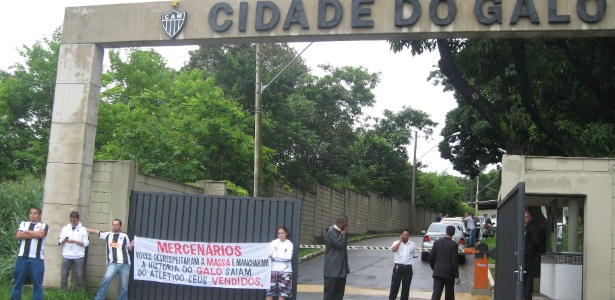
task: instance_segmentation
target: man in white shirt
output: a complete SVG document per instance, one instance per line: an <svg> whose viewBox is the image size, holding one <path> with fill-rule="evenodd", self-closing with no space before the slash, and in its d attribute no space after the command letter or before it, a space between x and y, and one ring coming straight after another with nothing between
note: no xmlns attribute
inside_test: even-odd
<svg viewBox="0 0 615 300"><path fill-rule="evenodd" d="M62 255L63 257L61 275L61 290L66 290L68 286L68 277L73 265L75 266L76 280L76 289L79 291L83 290L84 286L85 248L89 245L88 231L80 222L80 217L78 211L74 211L69 214L70 223L63 227L59 237L58 243L62 248Z"/></svg>
<svg viewBox="0 0 615 300"><path fill-rule="evenodd" d="M469 214L464 220L466 224L466 227L469 232L469 241L468 246L471 247L475 246L476 242L476 236L475 226L475 222L473 218L473 214Z"/></svg>
<svg viewBox="0 0 615 300"><path fill-rule="evenodd" d="M414 262L414 258L417 258L419 254L414 242L409 241L409 230L404 230L400 236L399 240L395 241L391 247L392 252L394 252L394 267L392 276L390 293L389 298L391 300L396 300L400 284L401 282L402 288L400 300L409 300L410 286L413 274L412 269L412 265Z"/></svg>

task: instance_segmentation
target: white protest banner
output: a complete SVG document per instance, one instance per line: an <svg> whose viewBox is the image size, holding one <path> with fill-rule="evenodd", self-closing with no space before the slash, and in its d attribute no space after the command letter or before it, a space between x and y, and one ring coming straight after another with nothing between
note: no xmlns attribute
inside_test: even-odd
<svg viewBox="0 0 615 300"><path fill-rule="evenodd" d="M162 240L145 238L135 236L134 255L135 259L134 268L134 279L166 283L208 287L244 289L268 289L270 285L271 264L269 259L270 243L209 243Z"/></svg>

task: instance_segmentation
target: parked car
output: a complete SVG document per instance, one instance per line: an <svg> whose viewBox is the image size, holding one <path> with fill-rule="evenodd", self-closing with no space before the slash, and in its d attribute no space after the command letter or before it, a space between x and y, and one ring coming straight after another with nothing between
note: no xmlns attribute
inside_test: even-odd
<svg viewBox="0 0 615 300"><path fill-rule="evenodd" d="M469 235L469 231L468 231L462 218L450 217L448 218L444 218L439 222L446 223L451 223L457 225L459 225L463 234L463 237L468 237Z"/></svg>
<svg viewBox="0 0 615 300"><path fill-rule="evenodd" d="M433 247L433 243L446 235L446 228L451 225L455 227L455 235L453 236L453 240L458 243L460 251L458 255L458 261L461 265L465 263L465 255L464 251L466 242L460 226L452 223L442 222L433 222L426 231L421 231L425 234L422 242L421 251L421 260L428 260L429 253Z"/></svg>

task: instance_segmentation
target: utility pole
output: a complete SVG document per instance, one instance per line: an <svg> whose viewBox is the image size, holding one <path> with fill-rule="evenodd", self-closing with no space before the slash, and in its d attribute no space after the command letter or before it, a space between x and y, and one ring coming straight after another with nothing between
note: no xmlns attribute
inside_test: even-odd
<svg viewBox="0 0 615 300"><path fill-rule="evenodd" d="M314 43L312 42L297 55L277 74L273 78L268 84L263 84L262 79L262 56L261 58L262 45L258 43L256 45L256 64L255 109L254 153L254 172L253 179L254 183L253 194L254 197L260 197L262 193L262 128L262 96L266 88L285 70L305 51Z"/></svg>
<svg viewBox="0 0 615 300"><path fill-rule="evenodd" d="M254 180L253 197L261 197L262 179L262 68L261 47L261 43L256 43L256 73L255 96L255 113L254 146Z"/></svg>
<svg viewBox="0 0 615 300"><path fill-rule="evenodd" d="M417 161L416 157L417 149L417 131L415 131L414 151L413 160L413 164L412 185L411 195L410 218L410 224L411 230L414 230L413 225L415 224L416 210L416 175L417 165L416 167Z"/></svg>
<svg viewBox="0 0 615 300"><path fill-rule="evenodd" d="M475 214L478 214L478 205L479 191L479 187L480 175L478 176L477 177L476 193L475 198Z"/></svg>

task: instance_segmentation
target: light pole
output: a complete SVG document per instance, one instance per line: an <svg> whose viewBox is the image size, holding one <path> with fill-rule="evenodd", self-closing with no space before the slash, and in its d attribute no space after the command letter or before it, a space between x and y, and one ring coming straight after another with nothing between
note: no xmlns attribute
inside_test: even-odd
<svg viewBox="0 0 615 300"><path fill-rule="evenodd" d="M417 161L416 157L417 149L417 131L415 131L415 136L413 162L412 188L411 195L410 219L410 226L411 230L415 230L414 229L413 225L417 222L415 222L416 212L416 171L417 167L416 165Z"/></svg>
<svg viewBox="0 0 615 300"><path fill-rule="evenodd" d="M255 126L254 135L255 133L254 142L254 177L253 196L258 198L261 194L262 182L262 72L261 43L256 43L256 73L255 96Z"/></svg>
<svg viewBox="0 0 615 300"><path fill-rule="evenodd" d="M478 211L478 203L479 191L480 193L479 189L480 173L479 176L477 176L476 194L475 199L475 212L477 215Z"/></svg>

